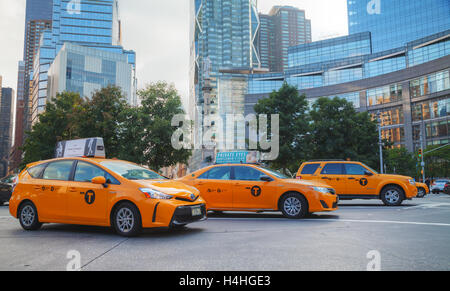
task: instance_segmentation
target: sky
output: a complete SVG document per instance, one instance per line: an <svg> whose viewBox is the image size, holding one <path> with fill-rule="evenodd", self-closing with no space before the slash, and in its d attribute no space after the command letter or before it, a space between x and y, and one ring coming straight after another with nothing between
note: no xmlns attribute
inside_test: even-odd
<svg viewBox="0 0 450 291"><path fill-rule="evenodd" d="M189 0L119 0L120 17L122 21L123 39L124 49L137 51L137 69L138 87L142 88L149 83L164 80L175 85L184 100L188 99L189 85L189 50L190 46L189 35L190 25ZM25 23L25 0L0 0L0 74L3 78L3 87L17 88L17 71L18 61L22 59ZM346 0L258 0L258 8L261 13L268 13L274 5L288 5L297 7L306 11L306 17L312 20L312 31L313 41L344 35L348 33Z"/></svg>

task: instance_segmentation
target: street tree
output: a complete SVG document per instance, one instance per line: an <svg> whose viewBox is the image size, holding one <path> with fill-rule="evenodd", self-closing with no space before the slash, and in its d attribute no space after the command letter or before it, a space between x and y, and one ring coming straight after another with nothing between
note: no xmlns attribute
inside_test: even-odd
<svg viewBox="0 0 450 291"><path fill-rule="evenodd" d="M32 130L26 133L27 137L23 145L24 158L22 164L22 169L26 164L42 160L49 159L54 157L55 146L58 141L68 139L73 139L78 137L78 129L77 124L73 121L77 120L76 115L84 105L85 101L78 94L74 93L65 92L58 95L47 103L45 112L38 116L38 121L32 126Z"/></svg>
<svg viewBox="0 0 450 291"><path fill-rule="evenodd" d="M365 163L372 167L377 168L379 158L378 137L377 124L367 112L357 112L352 103L337 97L332 99L328 98L320 98L312 105L312 109L309 113L311 118L311 143L312 153L311 158L316 159L339 159L360 161Z"/></svg>
<svg viewBox="0 0 450 291"><path fill-rule="evenodd" d="M279 155L277 159L268 163L273 169L280 169L286 173L294 173L300 165L299 162L306 159L311 149L308 133L310 129L309 122L309 118L307 113L308 105L305 95L300 95L296 87L289 85L285 82L281 88L277 91L272 92L268 98L259 100L254 107L256 114L266 114L270 117L271 114L279 114L279 135L280 140L279 145Z"/></svg>

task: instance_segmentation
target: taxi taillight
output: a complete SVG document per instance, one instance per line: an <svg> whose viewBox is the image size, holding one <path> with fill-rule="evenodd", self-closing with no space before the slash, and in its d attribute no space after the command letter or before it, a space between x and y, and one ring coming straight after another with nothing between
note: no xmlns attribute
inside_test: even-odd
<svg viewBox="0 0 450 291"><path fill-rule="evenodd" d="M298 176L295 178L301 180L303 178L300 176Z"/></svg>

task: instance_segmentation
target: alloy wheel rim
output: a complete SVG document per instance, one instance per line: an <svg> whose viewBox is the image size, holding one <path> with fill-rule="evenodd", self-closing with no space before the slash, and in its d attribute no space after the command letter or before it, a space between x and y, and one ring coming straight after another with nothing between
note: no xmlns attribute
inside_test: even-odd
<svg viewBox="0 0 450 291"><path fill-rule="evenodd" d="M385 194L386 199L389 203L394 204L398 202L400 198L400 195L398 191L396 190L389 190L388 192L387 190L386 196Z"/></svg>
<svg viewBox="0 0 450 291"><path fill-rule="evenodd" d="M33 208L31 206L27 205L22 210L21 215L21 219L23 224L28 227L32 225L34 221L35 217L35 212Z"/></svg>
<svg viewBox="0 0 450 291"><path fill-rule="evenodd" d="M126 233L132 230L132 229L134 225L134 216L131 210L127 208L123 208L121 209L120 209L117 215L116 222L118 227L121 232Z"/></svg>
<svg viewBox="0 0 450 291"><path fill-rule="evenodd" d="M421 189L420 191L419 189L419 196L425 196L425 191Z"/></svg>
<svg viewBox="0 0 450 291"><path fill-rule="evenodd" d="M289 197L291 198L286 199L284 205L284 210L291 216L297 216L301 211L301 207L302 207L301 203L299 199L294 197Z"/></svg>

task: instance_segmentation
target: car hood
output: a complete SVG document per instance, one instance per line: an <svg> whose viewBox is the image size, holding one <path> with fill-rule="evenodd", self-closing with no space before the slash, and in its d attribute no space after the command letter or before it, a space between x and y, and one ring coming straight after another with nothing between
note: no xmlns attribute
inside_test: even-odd
<svg viewBox="0 0 450 291"><path fill-rule="evenodd" d="M284 181L290 184L299 185L309 186L314 187L318 187L333 188L328 185L323 183L312 180L291 179L286 179L282 181Z"/></svg>
<svg viewBox="0 0 450 291"><path fill-rule="evenodd" d="M181 182L170 180L140 180L138 181L133 181L140 185L141 188L150 188L161 192L165 194L173 195L174 197L181 198L189 200L196 200L201 193L195 188L187 185ZM195 195L195 199L192 199L191 195Z"/></svg>

